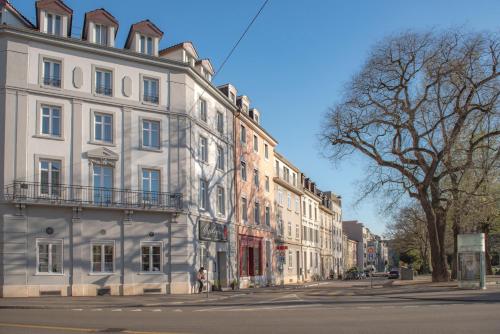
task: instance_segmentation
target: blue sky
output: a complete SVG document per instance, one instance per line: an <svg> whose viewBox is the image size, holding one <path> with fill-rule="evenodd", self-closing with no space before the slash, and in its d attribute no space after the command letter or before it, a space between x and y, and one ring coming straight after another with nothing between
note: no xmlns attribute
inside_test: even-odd
<svg viewBox="0 0 500 334"><path fill-rule="evenodd" d="M310 177L324 190L331 190L343 196L343 219L359 219L377 233L382 233L389 218L378 214L376 198L366 201L357 207L353 207L358 191L357 181L363 178L364 164L361 158L353 158L334 166L319 155L317 138L322 116L328 107L338 100L343 86L362 65L372 45L389 34L408 29L436 29L460 26L475 30L498 30L500 26L500 1L490 0L378 1L364 0L343 1L313 0L305 1L271 0L222 71L214 80L215 85L232 82L241 93L249 96L254 106L260 110L263 125L279 142L278 150ZM201 57L211 58L215 68L219 66L262 3L262 0L163 1L157 0L115 0L111 1L85 0L67 0L66 4L74 9L73 33L80 34L85 12L103 6L120 21L117 46L123 46L130 24L148 18L157 24L165 33L161 48L186 40L193 41ZM34 0L11 0L13 4L34 22Z"/></svg>

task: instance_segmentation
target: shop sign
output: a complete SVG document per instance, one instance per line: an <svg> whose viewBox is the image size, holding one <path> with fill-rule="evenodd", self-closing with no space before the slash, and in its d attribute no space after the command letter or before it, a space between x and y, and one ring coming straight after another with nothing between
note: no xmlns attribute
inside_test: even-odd
<svg viewBox="0 0 500 334"><path fill-rule="evenodd" d="M220 224L214 222L206 221L199 221L199 236L200 240L213 241L218 241L227 242L227 234L228 234L226 225Z"/></svg>

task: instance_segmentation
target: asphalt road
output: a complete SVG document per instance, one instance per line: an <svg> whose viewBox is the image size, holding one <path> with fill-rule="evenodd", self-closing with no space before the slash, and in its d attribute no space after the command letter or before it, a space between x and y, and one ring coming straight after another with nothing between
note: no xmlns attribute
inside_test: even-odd
<svg viewBox="0 0 500 334"><path fill-rule="evenodd" d="M203 296L147 297L71 299L67 298L27 300L2 300L0 304L0 333L18 334L35 333L39 334L58 333L221 333L424 333L500 333L500 287L493 287L485 291L461 291L454 288L420 286L368 288L364 285L353 284L348 286L327 284L319 286L280 290L274 289L244 290L232 293L213 294L208 299Z"/></svg>

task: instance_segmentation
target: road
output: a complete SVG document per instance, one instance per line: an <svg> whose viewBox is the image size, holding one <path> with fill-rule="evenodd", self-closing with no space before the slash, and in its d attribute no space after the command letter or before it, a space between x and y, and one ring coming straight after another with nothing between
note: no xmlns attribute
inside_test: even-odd
<svg viewBox="0 0 500 334"><path fill-rule="evenodd" d="M91 298L48 298L25 300L1 300L0 305L0 333L18 334L35 333L39 334L58 333L175 333L398 333L500 333L500 287L492 287L485 291L463 291L448 287L410 286L368 288L365 283L356 283L342 286L336 283L329 283L318 286L282 289L243 290L235 292L212 294L208 299L204 296L107 297Z"/></svg>

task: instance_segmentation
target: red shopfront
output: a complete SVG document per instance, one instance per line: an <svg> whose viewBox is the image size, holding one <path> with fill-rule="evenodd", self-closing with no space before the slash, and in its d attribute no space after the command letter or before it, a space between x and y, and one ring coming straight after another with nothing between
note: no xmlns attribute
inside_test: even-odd
<svg viewBox="0 0 500 334"><path fill-rule="evenodd" d="M263 274L262 267L262 254L263 256L262 247L262 238L246 235L239 235L239 269L240 277L245 277L260 276Z"/></svg>

